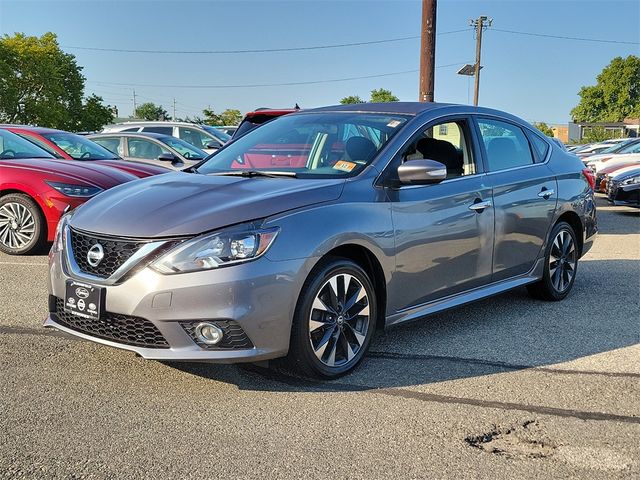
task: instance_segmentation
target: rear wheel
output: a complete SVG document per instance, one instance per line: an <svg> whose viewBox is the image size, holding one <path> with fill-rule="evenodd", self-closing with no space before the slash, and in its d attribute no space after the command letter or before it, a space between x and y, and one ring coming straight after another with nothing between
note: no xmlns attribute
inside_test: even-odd
<svg viewBox="0 0 640 480"><path fill-rule="evenodd" d="M349 372L361 361L367 350L374 332L377 314L375 291L367 274L360 266L349 260L336 258L324 262L313 271L302 290L294 316L289 354L282 364L289 370L293 369L304 376L328 378L336 378Z"/></svg>
<svg viewBox="0 0 640 480"><path fill-rule="evenodd" d="M45 220L38 206L29 196L22 194L8 194L0 198L0 251L14 255L21 255L31 253L39 249L45 240L46 234Z"/></svg>
<svg viewBox="0 0 640 480"><path fill-rule="evenodd" d="M562 300L568 295L574 283L577 270L578 255L576 235L572 227L563 221L555 226L550 235L550 240L546 248L543 278L539 281L528 286L528 291L533 297L545 300L554 301Z"/></svg>

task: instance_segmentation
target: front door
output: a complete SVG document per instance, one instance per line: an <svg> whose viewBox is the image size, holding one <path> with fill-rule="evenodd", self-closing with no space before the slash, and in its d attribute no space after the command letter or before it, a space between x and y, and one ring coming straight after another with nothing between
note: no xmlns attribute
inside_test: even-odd
<svg viewBox="0 0 640 480"><path fill-rule="evenodd" d="M466 118L453 118L431 124L417 133L390 166L391 172L396 171L400 162L409 162L415 159L429 159L439 161L447 166L448 178L439 184L419 186L404 185L386 189L391 204L396 244L396 271L388 287L389 311L399 311L482 285L491 280L494 219L494 212L490 206L491 188L481 167L480 155L471 138L470 120Z"/></svg>

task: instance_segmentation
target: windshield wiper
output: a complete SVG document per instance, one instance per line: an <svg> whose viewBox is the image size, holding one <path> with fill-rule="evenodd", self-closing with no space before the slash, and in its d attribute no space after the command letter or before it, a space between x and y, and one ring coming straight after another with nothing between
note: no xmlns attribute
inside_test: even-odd
<svg viewBox="0 0 640 480"><path fill-rule="evenodd" d="M212 173L209 175L218 176L232 176L249 177L247 178L256 177L269 177L273 178L280 177L289 177L294 178L298 176L295 172L279 171L270 171L248 170L238 170L236 171L220 172Z"/></svg>

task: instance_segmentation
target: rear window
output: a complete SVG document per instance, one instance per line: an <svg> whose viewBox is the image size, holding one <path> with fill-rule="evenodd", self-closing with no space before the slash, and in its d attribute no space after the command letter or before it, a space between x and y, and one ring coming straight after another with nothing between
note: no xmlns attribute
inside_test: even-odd
<svg viewBox="0 0 640 480"><path fill-rule="evenodd" d="M169 135L173 135L173 127L167 126L150 126L148 127L144 127L142 130L143 132L154 133Z"/></svg>

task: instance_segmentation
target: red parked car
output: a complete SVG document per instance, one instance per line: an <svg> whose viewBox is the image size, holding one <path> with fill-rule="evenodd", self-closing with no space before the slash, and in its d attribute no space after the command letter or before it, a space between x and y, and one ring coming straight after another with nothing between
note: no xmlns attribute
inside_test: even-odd
<svg viewBox="0 0 640 480"><path fill-rule="evenodd" d="M290 109L271 109L263 108L247 113L233 134L232 139L235 139L265 123L278 117L299 111L300 109L296 104L296 108Z"/></svg>
<svg viewBox="0 0 640 480"><path fill-rule="evenodd" d="M59 130L41 127L17 125L0 125L0 129L8 130L35 144L57 158L65 160L94 161L100 161L102 165L108 165L132 174L140 178L168 172L171 170L159 166L136 162L126 161L100 145L83 136Z"/></svg>
<svg viewBox="0 0 640 480"><path fill-rule="evenodd" d="M45 151L28 141L6 130L0 129L0 251L16 255L35 252L47 241L53 241L57 224L64 211L68 208L74 208L101 192L118 185L138 178L132 174L103 165L99 162L72 162L56 159Z"/></svg>

